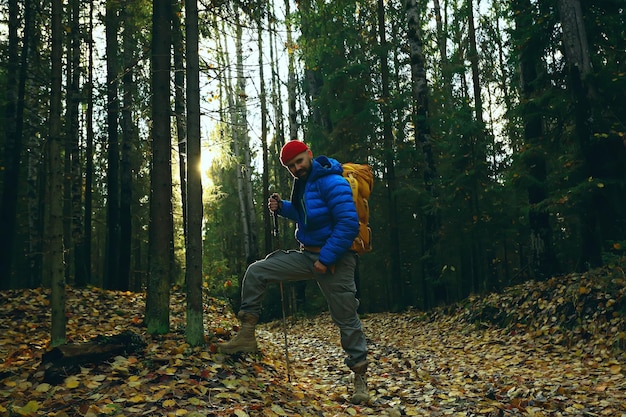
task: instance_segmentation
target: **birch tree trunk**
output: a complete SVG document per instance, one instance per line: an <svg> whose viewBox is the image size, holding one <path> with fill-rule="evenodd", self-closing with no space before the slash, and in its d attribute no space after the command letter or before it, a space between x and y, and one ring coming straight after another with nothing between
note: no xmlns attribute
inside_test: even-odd
<svg viewBox="0 0 626 417"><path fill-rule="evenodd" d="M271 91L271 103L274 113L274 136L270 149L275 152L268 156L268 161L270 169L270 182L275 181L277 182L271 185L272 192L276 189L283 189L277 184L280 177L277 172L277 164L272 161L271 157L278 154L280 149L285 142L285 127L282 103L282 82L279 68L280 64L275 57L279 55L279 51L283 45L279 46L275 20L272 16L276 14L274 2L272 0L272 13L267 15L269 29L270 49ZM285 2L286 12L286 17L285 24L287 28L287 53L290 54L293 47L288 44L291 40L289 10L289 1ZM287 106L292 106L290 101ZM291 75L288 74L288 80Z"/></svg>
<svg viewBox="0 0 626 417"><path fill-rule="evenodd" d="M152 22L152 156L149 239L149 261L150 265L146 298L146 324L148 334L166 334L169 330L169 286L172 269L171 258L171 197L172 191L170 109L170 58L171 36L171 4L169 0L154 0Z"/></svg>
<svg viewBox="0 0 626 417"><path fill-rule="evenodd" d="M279 47L277 43L276 28L275 10L274 1L271 2L272 12L267 17L267 22L269 29L269 45L270 59L271 83L270 87L271 91L271 105L273 110L274 122L274 132L273 141L274 149L279 150L278 146L282 147L285 140L285 129L282 103L281 76L278 68L280 64L275 57L278 56ZM276 177L275 172L269 172L270 181ZM276 165L269 162L269 168L276 167ZM289 40L290 35L288 32L287 36Z"/></svg>
<svg viewBox="0 0 626 417"><path fill-rule="evenodd" d="M273 154L277 160L270 162L270 166L274 167L275 171L272 173L275 183L276 190L287 190L289 186L289 176L284 174L284 169L277 159L281 149L287 140L298 140L298 135L299 125L297 115L297 88L295 64L297 46L293 38L292 20L290 0L285 0L285 27L287 39L287 45L288 61L287 68L288 72L287 77L287 100L288 104L287 115L287 128L283 123L283 117L282 106L278 103L282 103L281 95L280 82L277 71L273 71L276 75L276 81L273 87L274 95L275 119L280 120L280 127L274 141ZM284 226L283 231L278 237L277 242L284 241L287 237L291 242L292 236L284 232L288 229ZM279 225L288 225L288 222L283 221L279 218ZM286 134L285 130L287 130L287 139Z"/></svg>
<svg viewBox="0 0 626 417"><path fill-rule="evenodd" d="M469 34L468 32L469 48L469 57L472 75L473 92L475 107L475 114L476 120L481 128L482 128L484 124L482 95L481 93L480 74L479 59L478 55L474 17L473 0L467 0L468 22Z"/></svg>
<svg viewBox="0 0 626 417"><path fill-rule="evenodd" d="M228 98L232 128L232 148L236 163L236 185L239 204L242 232L244 244L244 256L247 264L251 257L250 248L250 236L249 223L247 217L246 203L244 181L244 170L242 166L242 152L240 144L245 126L241 118L241 98L236 98L236 96L241 95L245 96L245 88L241 90L244 81L237 78L235 90L229 88ZM237 21L236 29L235 49L237 68L237 77L244 75L239 73L243 68L242 47L242 28L240 22ZM228 78L233 79L230 75Z"/></svg>
<svg viewBox="0 0 626 417"><path fill-rule="evenodd" d="M237 132L233 137L235 156L240 166L237 171L238 189L243 226L245 247L245 257L248 264L256 260L258 257L257 234L256 229L256 214L254 208L251 175L251 159L248 134L247 133L247 124L246 90L245 75L243 69L243 60L242 27L240 22L237 22L236 54L237 66L237 83L235 99L235 109L236 113L234 126Z"/></svg>
<svg viewBox="0 0 626 417"><path fill-rule="evenodd" d="M289 135L289 140L294 140L298 139L297 133L298 131L296 99L296 84L295 61L295 44L292 31L290 5L291 0L285 0L286 25L288 58L288 80L287 84L288 100ZM280 145L284 145L284 140Z"/></svg>
<svg viewBox="0 0 626 417"><path fill-rule="evenodd" d="M244 127L242 139L243 163L243 175L245 190L245 205L247 213L246 217L249 224L248 228L250 235L248 241L249 246L247 264L256 261L259 257L257 222L257 217L254 202L254 196L252 176L253 169L252 164L252 154L250 144L250 140L248 132L247 110L246 97L244 93L244 97L237 96L241 101L241 106L239 107L242 112L242 127ZM243 71L238 78L240 80L245 80ZM242 65L239 70L244 70Z"/></svg>
<svg viewBox="0 0 626 417"><path fill-rule="evenodd" d="M188 212L187 219L186 277L187 305L186 340L191 346L198 346L204 344L203 307L202 296L202 218L203 214L202 197L202 183L200 170L201 158L200 113L199 50L198 8L197 0L186 0L185 5L187 97L187 117L188 127L187 148L188 154L187 179L187 208Z"/></svg>
<svg viewBox="0 0 626 417"><path fill-rule="evenodd" d="M260 138L261 142L262 162L262 183L264 195L270 196L269 175L268 150L268 143L267 139L268 133L267 120L268 116L266 86L264 76L264 62L263 57L264 53L263 40L263 19L259 15L257 23L257 41L258 51L259 73L259 98L261 109L261 134ZM264 229L265 254L269 254L273 249L272 226L269 210L263 210L262 214ZM272 46L270 42L270 51Z"/></svg>
<svg viewBox="0 0 626 417"><path fill-rule="evenodd" d="M66 339L65 288L65 269L63 255L63 199L59 196L63 196L63 166L61 156L62 147L61 130L61 97L62 75L62 40L63 34L61 17L63 6L61 0L52 0L52 38L50 100L48 158L49 162L48 191L46 198L49 208L46 230L46 252L49 258L48 264L51 269L51 345L55 346L65 343Z"/></svg>

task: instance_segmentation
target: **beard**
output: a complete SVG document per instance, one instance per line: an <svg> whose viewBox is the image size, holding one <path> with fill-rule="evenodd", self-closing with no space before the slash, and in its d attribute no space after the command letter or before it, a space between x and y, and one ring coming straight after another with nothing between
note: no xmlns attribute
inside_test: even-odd
<svg viewBox="0 0 626 417"><path fill-rule="evenodd" d="M312 170L312 161L310 158L309 161L308 166L303 167L295 172L295 177L299 179L304 180L308 177Z"/></svg>

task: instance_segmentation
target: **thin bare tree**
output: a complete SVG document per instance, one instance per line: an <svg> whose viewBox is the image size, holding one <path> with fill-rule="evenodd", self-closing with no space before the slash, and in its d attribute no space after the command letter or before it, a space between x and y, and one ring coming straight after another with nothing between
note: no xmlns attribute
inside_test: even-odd
<svg viewBox="0 0 626 417"><path fill-rule="evenodd" d="M48 185L45 205L49 207L46 221L45 252L48 258L47 264L50 268L51 302L51 345L56 346L66 342L66 313L65 272L63 240L63 201L61 197L63 193L63 165L61 157L62 149L62 134L61 107L63 31L61 18L63 9L62 0L52 0L52 39L50 97L49 131L47 156L48 164Z"/></svg>
<svg viewBox="0 0 626 417"><path fill-rule="evenodd" d="M108 138L107 145L107 200L106 244L104 266L104 287L109 288L117 288L117 282L119 278L120 223L120 179L119 175L120 160L118 124L120 108L118 93L119 77L119 67L118 56L119 50L118 41L119 19L119 2L115 0L107 0L105 21L106 27L106 62L107 68L106 72L107 90L107 134Z"/></svg>

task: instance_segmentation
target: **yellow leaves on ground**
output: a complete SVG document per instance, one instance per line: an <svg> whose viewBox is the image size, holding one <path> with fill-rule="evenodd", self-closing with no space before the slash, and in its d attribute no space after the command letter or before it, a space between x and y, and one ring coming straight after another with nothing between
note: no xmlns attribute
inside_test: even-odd
<svg viewBox="0 0 626 417"><path fill-rule="evenodd" d="M77 376L70 376L65 379L65 387L71 389L72 389L76 388L80 386L80 382Z"/></svg>
<svg viewBox="0 0 626 417"><path fill-rule="evenodd" d="M38 386L34 389L38 392L44 393L49 391L50 390L52 386L50 384L46 383L42 383L38 385L36 385Z"/></svg>
<svg viewBox="0 0 626 417"><path fill-rule="evenodd" d="M49 416L64 417L137 416L150 415L197 417L210 415L222 417L419 416L516 415L538 417L564 415L620 416L626 413L625 355L626 327L618 308L623 308L626 279L603 272L604 276L572 275L537 283L527 283L487 297L476 297L458 307L426 313L414 311L397 314L370 314L362 320L368 338L371 363L369 377L371 403L357 406L349 403L353 379L345 366L337 330L327 314L291 322L288 330L291 382L287 379L282 326L271 323L260 325L258 333L262 354L228 357L216 353L212 346L193 348L187 345L181 332L147 338L146 350L130 356L120 355L105 363L87 365L58 385L41 382L43 371L38 367L49 336L48 322L38 322L24 317L46 317L45 290L33 290L2 293L7 302L0 305L0 356L8 359L0 363L0 416ZM144 308L142 294L110 292L97 289L68 290L68 339L75 341L87 340L99 334L112 334L128 328L139 329ZM206 329L231 328L235 318L231 311L216 300L210 300L206 316ZM184 323L184 295L172 294L172 328L181 328ZM17 305L25 315L12 317ZM218 334L206 338L213 345Z"/></svg>
<svg viewBox="0 0 626 417"><path fill-rule="evenodd" d="M275 413L276 415L281 416L288 416L287 412L285 412L281 406L277 404L273 404L271 407L271 411Z"/></svg>
<svg viewBox="0 0 626 417"><path fill-rule="evenodd" d="M27 404L22 407L20 407L13 409L14 412L21 416L27 416L36 415L36 413L39 409L40 408L40 404L36 401L29 401Z"/></svg>
<svg viewBox="0 0 626 417"><path fill-rule="evenodd" d="M167 408L170 408L176 406L176 401L172 399L167 400L163 401L163 406Z"/></svg>

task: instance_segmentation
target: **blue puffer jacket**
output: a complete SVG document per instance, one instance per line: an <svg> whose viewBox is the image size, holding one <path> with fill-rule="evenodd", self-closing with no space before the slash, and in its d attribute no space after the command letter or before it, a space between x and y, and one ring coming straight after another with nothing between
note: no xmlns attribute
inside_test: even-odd
<svg viewBox="0 0 626 417"><path fill-rule="evenodd" d="M337 160L324 156L314 158L312 165L312 170L305 183L303 191L299 180L295 178L293 186L291 200L282 200L282 207L279 214L297 222L295 236L300 243L306 246L321 247L319 261L327 266L333 265L339 257L347 251L358 234L359 227L358 218L350 187L347 181L341 175L343 168Z"/></svg>

